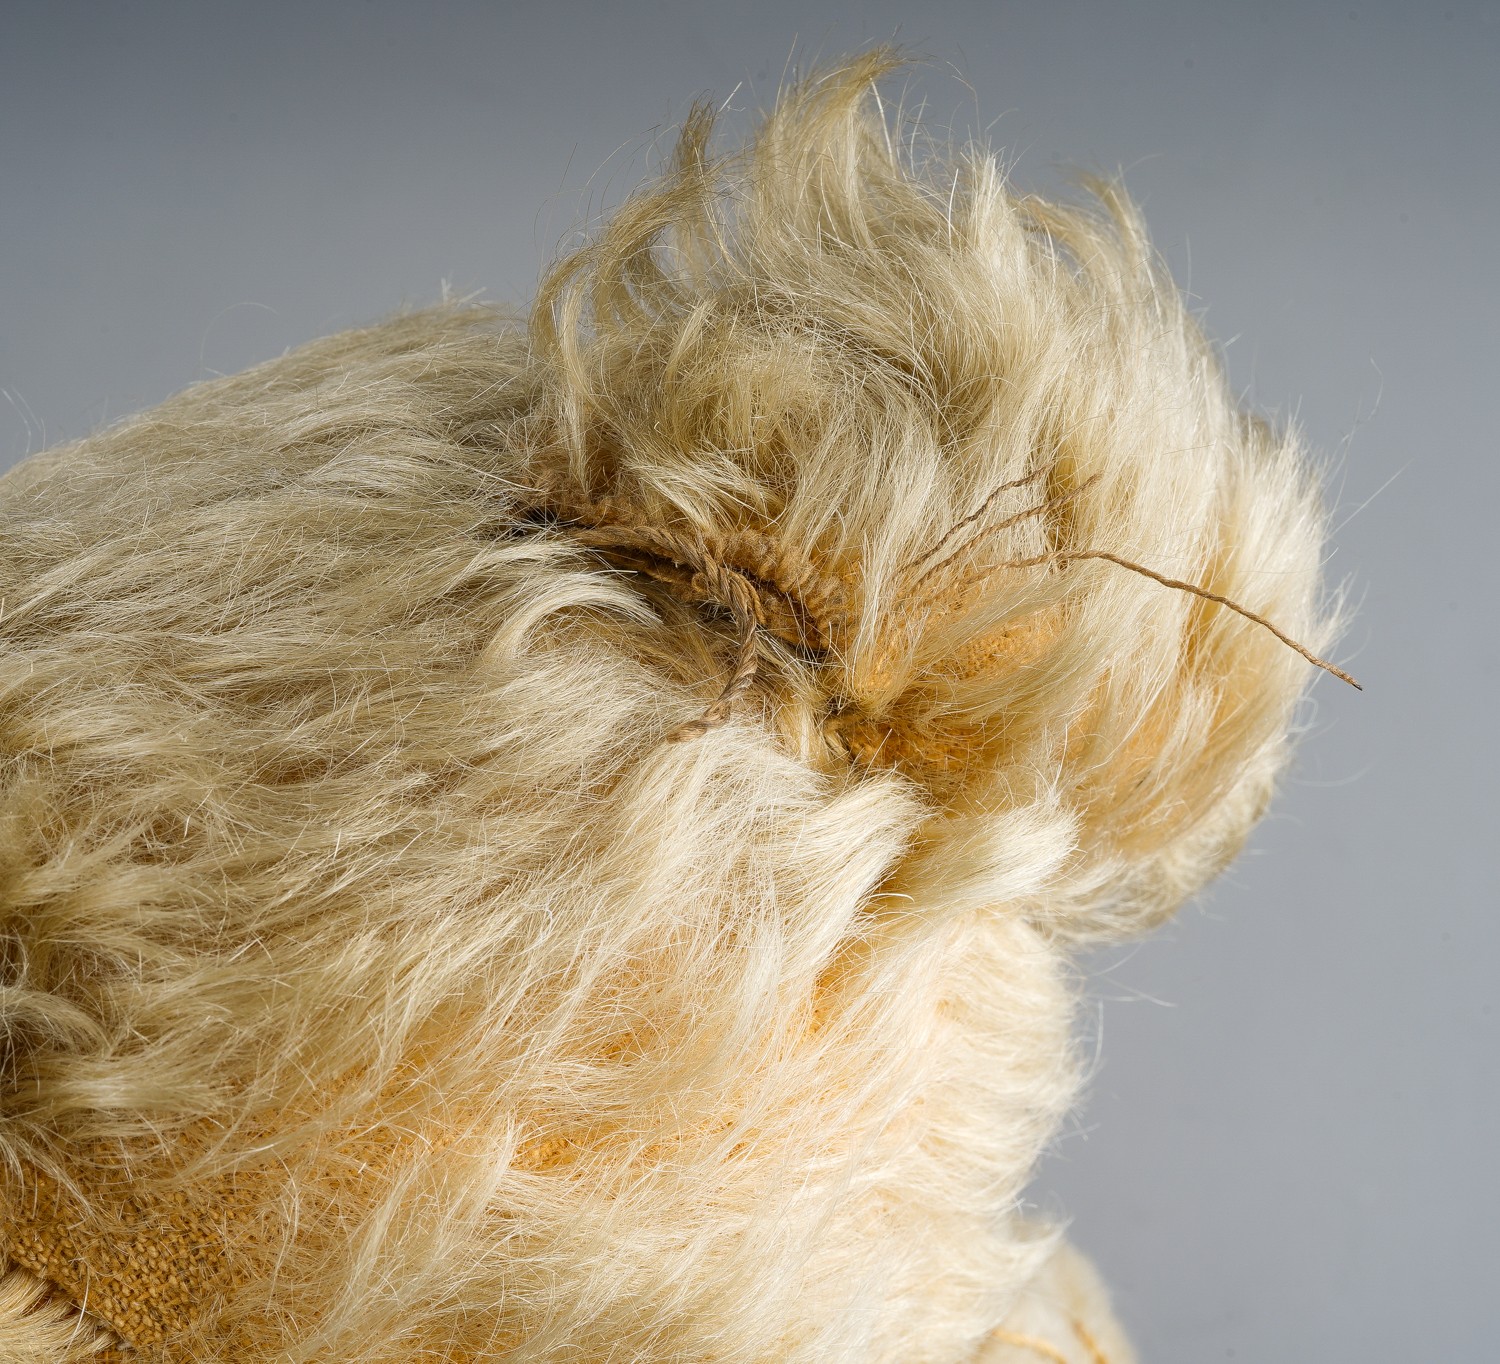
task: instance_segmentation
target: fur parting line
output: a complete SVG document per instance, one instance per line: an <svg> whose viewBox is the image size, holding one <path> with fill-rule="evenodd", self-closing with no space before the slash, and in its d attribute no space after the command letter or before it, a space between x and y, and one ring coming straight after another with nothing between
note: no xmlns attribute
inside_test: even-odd
<svg viewBox="0 0 1500 1364"><path fill-rule="evenodd" d="M546 275L528 320L450 304L326 339L24 462L0 481L0 1020L0 1358L19 1361L527 1361L1051 1361L1120 1364L1131 1357L1088 1265L1020 1208L1032 1166L1076 1095L1070 952L1155 925L1227 862L1268 802L1311 657L1332 635L1318 580L1324 524L1314 472L1296 442L1241 410L1119 189L1102 183L1081 208L1014 194L987 153L916 155L889 131L873 89L895 63L876 51L786 90L743 149L714 151L706 111L688 118L669 168Z"/></svg>

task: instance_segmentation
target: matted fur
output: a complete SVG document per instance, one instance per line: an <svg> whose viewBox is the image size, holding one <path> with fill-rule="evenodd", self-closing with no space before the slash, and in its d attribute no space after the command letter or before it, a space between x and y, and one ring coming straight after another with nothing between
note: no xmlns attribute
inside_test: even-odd
<svg viewBox="0 0 1500 1364"><path fill-rule="evenodd" d="M1013 194L988 154L912 158L871 95L892 60L877 52L788 90L741 152L711 153L707 115L690 118L671 167L547 276L526 326L482 308L448 305L321 341L23 464L0 482L0 903L5 919L3 1159L9 1255L53 1278L88 1314L175 1360L961 1361L985 1349L1054 1243L1016 1218L1032 1164L1074 1096L1068 944L1137 930L1164 917L1232 854L1268 800L1307 665L1264 630L1219 606L1068 550L1105 549L1235 599L1315 648L1330 632L1316 602L1323 519L1298 445L1242 412L1118 190L1075 208ZM626 501L646 523L722 536L749 528L806 557L847 593L844 635L817 656L765 637L756 682L726 723L685 744L662 737L719 693L733 648L732 623L525 516L549 478ZM129 1320L112 1285L133 1272L170 1280L179 1213L216 1239L178 1306ZM26 1220L44 1193L127 1268L49 1271ZM19 1288L0 1336L27 1360L74 1358Z"/></svg>

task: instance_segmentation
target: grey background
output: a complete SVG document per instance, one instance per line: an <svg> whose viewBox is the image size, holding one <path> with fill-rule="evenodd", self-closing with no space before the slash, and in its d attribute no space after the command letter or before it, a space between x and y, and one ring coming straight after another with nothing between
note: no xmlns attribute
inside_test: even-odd
<svg viewBox="0 0 1500 1364"><path fill-rule="evenodd" d="M1352 583L1359 616L1336 656L1367 683L1361 696L1324 677L1315 684L1299 765L1246 855L1201 904L1146 944L1094 960L1087 1024L1102 1048L1089 1103L1039 1175L1036 1202L1072 1216L1074 1237L1099 1261L1145 1360L1480 1361L1496 1358L1497 1055L1494 839L1497 465L1490 417L1496 399L1500 8L1492 4L838 3L685 4L267 3L0 5L0 460L6 462L298 342L452 290L524 301L545 258L658 162L663 139L697 93L730 101L732 127L771 95L789 57L829 56L895 36L936 60L909 80L937 123L982 130L1013 159L1021 186L1057 191L1063 165L1124 172L1168 260L1226 350L1232 379L1263 409L1297 421L1328 459L1339 512L1330 575Z"/></svg>

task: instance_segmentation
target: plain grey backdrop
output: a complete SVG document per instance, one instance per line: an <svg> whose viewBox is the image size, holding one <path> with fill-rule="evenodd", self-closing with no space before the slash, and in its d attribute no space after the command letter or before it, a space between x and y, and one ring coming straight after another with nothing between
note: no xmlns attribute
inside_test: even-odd
<svg viewBox="0 0 1500 1364"><path fill-rule="evenodd" d="M726 102L731 130L772 97L786 67L896 38L929 59L907 82L934 124L989 136L1024 188L1060 192L1065 166L1124 173L1167 260L1225 352L1232 380L1262 410L1298 424L1326 459L1337 510L1329 577L1351 583L1358 616L1335 656L1366 682L1363 695L1318 677L1296 768L1242 860L1171 927L1141 945L1094 959L1084 1026L1099 1058L1087 1105L1040 1172L1034 1196L1098 1260L1145 1361L1483 1361L1500 1357L1496 972L1496 524L1500 500L1493 418L1499 387L1500 5L1102 3L1096 0L1019 3L527 3L0 4L0 8L0 465L320 334L453 290L524 302L545 259L648 172L695 95Z"/></svg>

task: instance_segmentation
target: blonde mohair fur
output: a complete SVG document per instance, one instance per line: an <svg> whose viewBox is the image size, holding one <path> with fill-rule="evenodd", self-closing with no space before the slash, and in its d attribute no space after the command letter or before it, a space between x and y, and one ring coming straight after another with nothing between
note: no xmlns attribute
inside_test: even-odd
<svg viewBox="0 0 1500 1364"><path fill-rule="evenodd" d="M789 88L741 150L714 151L708 113L687 120L670 167L547 274L528 320L452 303L323 340L24 463L0 481L0 913L4 913L0 1133L0 1355L26 1361L143 1357L179 1361L950 1361L1011 1358L1126 1359L1095 1282L1049 1230L1019 1218L1032 1165L1076 1096L1071 949L1157 924L1229 859L1269 800L1308 663L1237 612L1085 552L1106 552L1229 598L1315 649L1332 631L1318 600L1323 523L1315 478L1295 440L1243 412L1116 186L1075 207L1014 193L988 153L912 152L873 94L894 60L876 51ZM622 557L603 542L632 525L702 548ZM731 706L683 736L725 690L745 638L749 662Z"/></svg>

